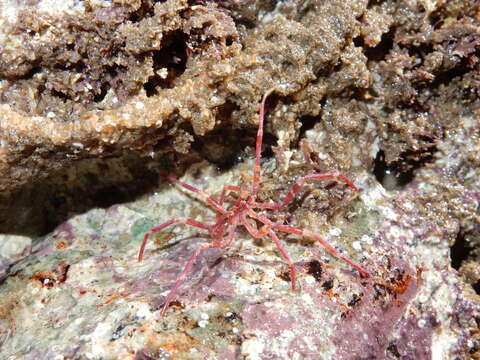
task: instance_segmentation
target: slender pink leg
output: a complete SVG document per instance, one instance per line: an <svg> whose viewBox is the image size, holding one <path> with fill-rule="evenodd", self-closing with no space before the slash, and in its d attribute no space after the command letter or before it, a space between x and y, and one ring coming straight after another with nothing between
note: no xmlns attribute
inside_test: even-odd
<svg viewBox="0 0 480 360"><path fill-rule="evenodd" d="M166 298L160 314L161 318L165 314L178 289L185 280L199 254L204 250L214 247L212 243L212 245L205 245L197 247L187 262L183 270L180 274L174 286L170 291Z"/></svg>
<svg viewBox="0 0 480 360"><path fill-rule="evenodd" d="M272 229L269 229L269 234L270 236L277 246L282 256L287 262L289 264L291 277L292 289L294 292L296 289L296 273L293 261L291 259L283 245L275 233Z"/></svg>
<svg viewBox="0 0 480 360"><path fill-rule="evenodd" d="M278 238L275 233L271 228L275 224L263 215L255 213L251 208L248 212L248 215L266 224L259 230L251 224L250 224L248 220L244 215L241 219L241 222L252 236L256 238L260 238L268 233L279 249L282 256L287 262L289 264L291 276L292 284L292 290L295 291L296 289L296 274L293 262L286 251L283 245Z"/></svg>
<svg viewBox="0 0 480 360"><path fill-rule="evenodd" d="M238 192L242 191L240 186L236 186L226 185L222 190L220 198L219 203L221 206L225 202L227 193L229 191L234 192ZM227 217L224 214L220 213L216 215L216 219L217 223L213 226L214 232L215 232L218 227L218 224L221 223L225 224L227 220L226 221ZM232 207L238 206L240 200L240 196L239 196L234 206Z"/></svg>
<svg viewBox="0 0 480 360"><path fill-rule="evenodd" d="M245 216L242 216L240 222L254 238L261 238L269 232L269 228L267 225L263 226L260 230L255 226L251 224Z"/></svg>
<svg viewBox="0 0 480 360"><path fill-rule="evenodd" d="M220 213L224 215L229 215L228 211L223 208L217 201L213 199L207 194L201 190L195 187L175 178L168 175L165 175L166 178L172 182L177 184L187 189L200 195L204 201L211 205L216 210Z"/></svg>
<svg viewBox="0 0 480 360"><path fill-rule="evenodd" d="M229 226L228 230L227 239L222 241L224 239L221 238L217 240L212 244L204 245L197 247L196 249L190 257L175 284L167 296L164 304L160 313L160 317L164 316L170 304L173 300L178 289L183 283L190 272L192 267L200 253L204 250L212 248L221 248L226 246L231 243L233 239L237 225L236 217L233 224Z"/></svg>
<svg viewBox="0 0 480 360"><path fill-rule="evenodd" d="M299 192L301 188L306 182L314 180L325 179L331 178L340 179L346 183L350 187L357 192L359 191L357 187L346 177L343 174L335 172L336 173L314 174L310 174L303 177L299 178L296 182L291 188L285 197L281 202L273 203L260 203L254 202L251 204L253 208L278 210L286 206L294 199L295 195Z"/></svg>
<svg viewBox="0 0 480 360"><path fill-rule="evenodd" d="M299 228L294 227L287 225L274 225L273 228L284 232L293 234L313 239L317 241L329 252L336 257L341 259L359 271L362 275L366 276L370 276L369 272L364 269L360 266L356 264L348 258L344 256L336 250L326 241L320 236L310 231Z"/></svg>
<svg viewBox="0 0 480 360"><path fill-rule="evenodd" d="M217 220L215 224L211 226L210 235L211 238L213 239L222 238L227 228L227 222L231 219L221 215L217 215Z"/></svg>
<svg viewBox="0 0 480 360"><path fill-rule="evenodd" d="M215 247L221 248L225 247L229 245L230 245L233 240L238 224L238 217L233 217L232 222L232 223L228 228L227 236L225 240L221 240L223 239L223 237L219 238L219 240L214 242L214 244L219 245Z"/></svg>
<svg viewBox="0 0 480 360"><path fill-rule="evenodd" d="M307 181L329 178L338 178L345 182L347 185L355 191L358 192L359 190L346 176L339 172L336 172L332 173L327 173L321 174L315 173L307 175L303 178Z"/></svg>
<svg viewBox="0 0 480 360"><path fill-rule="evenodd" d="M261 152L263 137L263 130L265 111L265 104L267 97L276 89L272 88L265 93L262 99L259 110L259 124L257 133L256 144L256 155L252 185L252 192L251 196L255 197L258 192L261 173L261 163L260 165L261 157Z"/></svg>
<svg viewBox="0 0 480 360"><path fill-rule="evenodd" d="M138 262L142 261L145 248L148 238L152 234L158 232L171 225L176 222L200 228L206 230L210 231L210 226L194 220L192 219L173 218L158 226L151 229L145 234L139 251L138 258Z"/></svg>
<svg viewBox="0 0 480 360"><path fill-rule="evenodd" d="M248 208L247 213L249 216L262 222L266 225L273 226L274 224L274 222L273 222L265 216L261 214L256 213L254 210Z"/></svg>
<svg viewBox="0 0 480 360"><path fill-rule="evenodd" d="M228 185L223 188L220 199L220 205L222 205L226 198L227 191L238 192L240 191L241 187L239 186L232 186Z"/></svg>

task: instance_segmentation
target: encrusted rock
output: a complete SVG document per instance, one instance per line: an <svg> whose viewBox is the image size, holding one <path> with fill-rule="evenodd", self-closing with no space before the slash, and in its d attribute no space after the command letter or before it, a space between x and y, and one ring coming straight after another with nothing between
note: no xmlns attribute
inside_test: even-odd
<svg viewBox="0 0 480 360"><path fill-rule="evenodd" d="M194 1L188 0L64 1L38 0L17 8L13 1L0 5L0 226L0 330L0 349L6 358L152 359L157 358L202 359L474 359L479 357L480 197L479 3L475 1L276 1L262 0ZM276 213L279 220L323 235L336 249L368 269L372 276L365 279L316 245L294 236L280 237L297 266L299 292L290 292L289 271L269 239L254 240L240 230L228 251L204 251L163 319L158 316L165 297L194 248L207 240L201 230L175 225L151 238L142 264L136 261L140 241L148 229L173 217L189 217L210 223L215 214L200 202L174 186L166 186L157 173L168 172L216 197L224 185L250 185L259 100L271 88L276 89L267 101L260 201L279 201L298 177L312 172L342 171L361 189L357 198L336 182L317 182L304 187L290 206Z"/></svg>

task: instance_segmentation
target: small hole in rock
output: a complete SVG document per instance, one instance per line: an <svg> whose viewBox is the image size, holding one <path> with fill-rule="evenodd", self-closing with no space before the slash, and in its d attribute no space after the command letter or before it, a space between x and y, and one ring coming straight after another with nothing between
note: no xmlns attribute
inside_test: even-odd
<svg viewBox="0 0 480 360"><path fill-rule="evenodd" d="M360 36L358 36L353 39L354 46L355 45L357 47L363 47L365 46L363 38Z"/></svg>
<svg viewBox="0 0 480 360"><path fill-rule="evenodd" d="M103 84L101 88L101 89L100 93L96 94L95 95L93 101L97 103L102 102L105 97L107 93L109 88L108 84Z"/></svg>
<svg viewBox="0 0 480 360"><path fill-rule="evenodd" d="M299 132L299 139L302 139L307 131L313 128L315 124L319 121L319 117L317 116L303 116L300 118L301 126Z"/></svg>
<svg viewBox="0 0 480 360"><path fill-rule="evenodd" d="M320 262L316 260L312 260L314 261L309 262L307 266L307 273L311 275L315 278L315 280L319 282L321 280L322 274L322 267Z"/></svg>
<svg viewBox="0 0 480 360"><path fill-rule="evenodd" d="M159 94L157 88L171 88L175 86L175 81L185 70L188 57L187 44L187 35L182 32L177 31L165 37L160 50L156 50L152 52L153 62L153 68L155 75L151 76L144 85L144 88L148 97Z"/></svg>
<svg viewBox="0 0 480 360"><path fill-rule="evenodd" d="M395 358L399 358L401 357L400 353L399 353L396 345L393 342L388 345L387 349Z"/></svg>
<svg viewBox="0 0 480 360"><path fill-rule="evenodd" d="M393 48L395 31L395 27L392 27L389 32L382 34L381 41L374 47L369 47L365 46L363 39L360 43L360 39L357 39L357 43L363 47L365 55L368 59L368 60L377 62L385 59L386 56L390 51Z"/></svg>
<svg viewBox="0 0 480 360"><path fill-rule="evenodd" d="M415 176L415 172L426 164L432 162L434 158L433 155L437 150L435 141L430 140L430 142L425 142L422 149L418 150L409 150L405 151L398 156L398 159L389 163L386 162L385 152L381 149L377 154L374 163L373 173L378 181L382 184L385 189L390 190L399 189L403 188L413 180Z"/></svg>
<svg viewBox="0 0 480 360"><path fill-rule="evenodd" d="M141 21L146 18L153 17L154 15L154 5L149 2L143 2L139 8L134 12L131 13L128 19L130 21L133 23L137 23Z"/></svg>
<svg viewBox="0 0 480 360"><path fill-rule="evenodd" d="M480 294L480 280L478 281L472 285L473 288L476 293L476 294Z"/></svg>
<svg viewBox="0 0 480 360"><path fill-rule="evenodd" d="M469 245L463 233L459 233L454 244L450 249L451 266L455 269L459 269L463 261L466 260L472 249Z"/></svg>
<svg viewBox="0 0 480 360"><path fill-rule="evenodd" d="M61 99L65 102L70 99L69 96L62 92L52 89L51 91L52 95L57 97Z"/></svg>
<svg viewBox="0 0 480 360"><path fill-rule="evenodd" d="M333 288L334 285L333 280L330 280L326 281L321 285L324 290L327 291Z"/></svg>

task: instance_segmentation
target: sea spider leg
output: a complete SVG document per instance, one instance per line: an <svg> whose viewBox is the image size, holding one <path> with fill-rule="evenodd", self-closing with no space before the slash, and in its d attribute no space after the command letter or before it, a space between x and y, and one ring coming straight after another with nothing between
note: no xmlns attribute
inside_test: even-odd
<svg viewBox="0 0 480 360"><path fill-rule="evenodd" d="M253 225L249 221L244 214L243 216L242 214L240 222L254 238L261 238L268 233L268 231L269 227L267 225L263 226L260 230Z"/></svg>
<svg viewBox="0 0 480 360"><path fill-rule="evenodd" d="M252 236L256 238L260 238L268 233L278 248L282 256L287 262L289 265L291 276L292 286L292 290L295 291L296 289L296 273L295 269L294 264L283 245L271 227L275 224L267 218L261 215L256 213L251 209L248 211L248 215L266 224L259 230L251 224L245 216L242 215L241 222Z"/></svg>
<svg viewBox="0 0 480 360"><path fill-rule="evenodd" d="M286 206L291 202L292 202L296 195L301 189L304 184L309 181L315 180L332 178L339 179L345 182L352 189L357 192L359 191L357 187L345 176L339 172L330 173L318 174L315 173L304 176L298 179L294 185L291 188L283 200L279 202L269 203L264 203L252 202L252 207L260 209L268 209L277 210L281 209Z"/></svg>
<svg viewBox="0 0 480 360"><path fill-rule="evenodd" d="M172 218L166 222L149 230L144 236L138 255L138 262L142 261L145 248L148 239L151 234L158 232L171 225L176 222L181 223L206 230L210 231L211 227L205 224L189 218L185 219L181 218Z"/></svg>
<svg viewBox="0 0 480 360"><path fill-rule="evenodd" d="M234 192L238 192L242 189L241 188L240 186L234 186L228 185L224 187L221 193L219 204L222 205L226 198L227 192L230 191Z"/></svg>
<svg viewBox="0 0 480 360"><path fill-rule="evenodd" d="M297 235L304 237L310 238L317 241L329 252L336 257L341 259L359 271L362 275L366 276L370 276L369 272L364 269L360 266L356 264L348 258L344 256L335 249L326 241L320 236L310 231L304 229L291 226L287 225L273 225L273 229L276 229L280 231Z"/></svg>
<svg viewBox="0 0 480 360"><path fill-rule="evenodd" d="M333 173L322 173L324 174L315 173L304 176L305 181L315 180L329 178L338 178L345 182L346 184L356 192L360 191L359 190L353 183L353 182L349 180L346 176L339 172L335 172Z"/></svg>
<svg viewBox="0 0 480 360"><path fill-rule="evenodd" d="M206 249L215 248L222 248L228 246L233 239L237 225L237 218L234 218L232 225L229 226L226 240L222 241L223 238L216 239L213 244L202 245L196 248L196 249L190 257L172 289L170 291L165 300L165 302L160 313L160 316L164 316L170 304L174 298L176 293L179 288L183 283L190 272L192 267L200 253Z"/></svg>
<svg viewBox="0 0 480 360"><path fill-rule="evenodd" d="M272 88L265 93L262 99L259 110L259 122L256 141L256 154L252 184L252 192L251 196L255 197L259 190L259 185L261 173L261 152L263 137L263 130L265 111L265 103L267 98L276 88Z"/></svg>
<svg viewBox="0 0 480 360"><path fill-rule="evenodd" d="M348 258L344 256L335 249L326 241L320 236L310 231L304 229L282 224L276 224L271 221L263 215L257 213L251 209L248 210L248 215L264 223L268 226L275 230L279 230L283 232L289 233L313 239L317 241L329 252L333 255L349 264L356 269L362 274L366 276L370 276L369 272L364 269L360 266L356 264Z"/></svg>
<svg viewBox="0 0 480 360"><path fill-rule="evenodd" d="M283 245L275 233L270 227L269 229L269 234L272 239L275 243L279 250L282 256L286 261L289 265L291 277L292 291L296 291L296 273L294 264Z"/></svg>
<svg viewBox="0 0 480 360"><path fill-rule="evenodd" d="M200 195L204 201L211 205L215 210L223 215L228 216L230 216L229 215L228 211L223 208L217 201L212 198L207 194L201 190L180 180L168 175L164 175L166 178L172 182L177 184L187 189Z"/></svg>

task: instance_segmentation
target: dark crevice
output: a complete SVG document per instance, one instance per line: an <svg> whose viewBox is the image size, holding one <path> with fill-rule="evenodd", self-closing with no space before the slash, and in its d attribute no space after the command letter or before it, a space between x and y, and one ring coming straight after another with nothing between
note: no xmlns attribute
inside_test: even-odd
<svg viewBox="0 0 480 360"><path fill-rule="evenodd" d="M374 163L373 173L378 181L388 190L403 188L413 180L415 175L415 172L426 164L433 161L433 155L437 150L435 143L430 143L426 142L422 150L408 150L400 154L397 160L390 163L387 163L385 159L385 154L383 150L380 150L377 154Z"/></svg>
<svg viewBox="0 0 480 360"><path fill-rule="evenodd" d="M400 358L401 356L399 352L398 351L396 344L392 342L392 343L389 344L387 348L387 351L392 354L395 358Z"/></svg>
<svg viewBox="0 0 480 360"><path fill-rule="evenodd" d="M69 67L72 68L70 69L78 73L81 73L85 71L86 67L85 63L83 61L79 61Z"/></svg>
<svg viewBox="0 0 480 360"><path fill-rule="evenodd" d="M422 43L417 46L407 46L406 49L408 53L409 56L416 59L421 60L421 63L419 60L419 64L423 63L423 62L427 55L431 53L435 50L433 44L429 43Z"/></svg>
<svg viewBox="0 0 480 360"><path fill-rule="evenodd" d="M324 282L323 281L322 285L321 285L324 290L327 291L333 288L334 284L333 280L329 280Z"/></svg>
<svg viewBox="0 0 480 360"><path fill-rule="evenodd" d="M107 66L105 71L106 75L105 78L109 80L101 86L101 91L95 96L94 101L97 102L101 102L104 98L110 88L114 89L117 96L120 100L125 100L126 95L125 91L122 87L121 75L125 73L128 69L124 66L118 65L112 66Z"/></svg>
<svg viewBox="0 0 480 360"><path fill-rule="evenodd" d="M314 277L317 282L320 282L322 278L322 266L320 262L316 260L313 260L307 264L307 273L312 276Z"/></svg>
<svg viewBox="0 0 480 360"><path fill-rule="evenodd" d="M299 131L298 141L296 145L295 143L295 148L298 148L300 140L304 138L306 132L309 130L313 129L314 126L320 121L321 117L320 115L315 116L305 115L299 118L299 120L301 124ZM323 109L326 103L327 99L327 97L323 97L320 103L321 108Z"/></svg>
<svg viewBox="0 0 480 360"><path fill-rule="evenodd" d="M31 69L26 73L20 76L12 77L5 77L5 79L12 80L12 81L27 80L32 79L36 74L41 72L42 70L41 66L39 65L38 61L34 64L33 64ZM0 77L0 81L2 78L3 77Z"/></svg>
<svg viewBox="0 0 480 360"><path fill-rule="evenodd" d="M152 191L158 186L159 178L157 172L149 168L150 158L142 158L133 153L124 155L123 159L116 157L101 159L85 159L74 165L76 177L72 181L71 169L63 168L54 172L48 177L25 185L9 193L0 194L0 232L32 236L42 236L52 231L65 221L73 216L99 207L106 208L116 204L133 201L139 197ZM132 173L135 177L132 181Z"/></svg>
<svg viewBox="0 0 480 360"><path fill-rule="evenodd" d="M358 36L354 38L353 39L353 43L356 47L360 47L364 48L365 46L365 44L362 36L358 35L360 36Z"/></svg>
<svg viewBox="0 0 480 360"><path fill-rule="evenodd" d="M153 71L156 73L148 79L144 86L147 96L153 96L158 94L157 88L170 88L174 87L175 81L185 70L188 57L187 35L180 31L177 31L164 38L161 49L152 52L153 62Z"/></svg>
<svg viewBox="0 0 480 360"><path fill-rule="evenodd" d="M472 283L472 287L476 293L476 294L480 295L480 280L478 281L473 284Z"/></svg>
<svg viewBox="0 0 480 360"><path fill-rule="evenodd" d="M342 66L342 63L332 64L330 63L323 66L318 69L314 69L316 78L327 78L331 76L331 75L339 72Z"/></svg>
<svg viewBox="0 0 480 360"><path fill-rule="evenodd" d="M434 81L429 84L428 85L428 88L432 89L436 89L441 86L448 86L452 80L458 77L462 77L469 72L472 71L472 67L468 65L468 58L464 58L463 61L453 68L436 75ZM427 84L423 86L425 87L427 86Z"/></svg>
<svg viewBox="0 0 480 360"><path fill-rule="evenodd" d="M256 130L234 129L228 125L220 126L203 137L197 137L192 145L192 149L198 152L203 158L216 165L219 171L226 171L244 160L246 157L255 155L245 151L248 147L253 150L255 148L256 134ZM277 139L271 135L265 132L263 140L262 155L261 153L262 160L275 156L271 147L275 145Z"/></svg>
<svg viewBox="0 0 480 360"><path fill-rule="evenodd" d="M106 83L101 86L100 91L100 92L94 95L93 101L97 103L102 102L110 88L110 86Z"/></svg>
<svg viewBox="0 0 480 360"><path fill-rule="evenodd" d="M261 158L263 162L264 160L268 159L273 158L275 154L274 153L272 147L273 146L275 145L277 141L276 137L273 136L269 134L264 134L263 144L267 145L262 148Z"/></svg>
<svg viewBox="0 0 480 360"><path fill-rule="evenodd" d="M316 123L318 123L320 119L319 116L311 116L305 115L307 116L302 116L299 120L301 124L301 126L299 130L299 139L302 139L305 135L306 131L310 130L314 127Z"/></svg>
<svg viewBox="0 0 480 360"><path fill-rule="evenodd" d="M242 26L249 30L254 29L257 25L257 24L254 20L246 18L238 18L240 19L235 19L235 23L237 27Z"/></svg>
<svg viewBox="0 0 480 360"><path fill-rule="evenodd" d="M466 240L464 233L460 232L457 237L454 244L450 249L451 266L458 271L463 261L467 259L470 253L473 249L471 248Z"/></svg>
<svg viewBox="0 0 480 360"><path fill-rule="evenodd" d="M141 5L138 10L137 9L134 13L133 11L127 19L133 23L137 23L145 19L146 18L153 17L154 15L154 4L150 1L146 1L141 3Z"/></svg>
<svg viewBox="0 0 480 360"><path fill-rule="evenodd" d="M71 100L71 98L66 94L60 91L58 91L54 89L52 89L51 92L52 96L53 96L57 97L61 99L65 102L68 100Z"/></svg>
<svg viewBox="0 0 480 360"><path fill-rule="evenodd" d="M201 138L196 138L194 143L192 145L192 149L198 152L203 158L216 165L219 170L223 171L228 170L243 160L246 156L244 150L247 145L251 145L252 134L247 131L238 129L233 129L228 126L221 126L216 129L205 136Z"/></svg>
<svg viewBox="0 0 480 360"><path fill-rule="evenodd" d="M236 128L231 121L232 113L239 110L238 106L232 101L228 100L222 106L217 107L216 117L218 124L215 129L209 132L204 137L196 137L192 145L192 149L196 152L204 159L217 166L218 170L225 171L230 169L247 157L255 157L255 150L258 127ZM263 137L261 158L263 160L274 157L273 147L277 144L277 138L270 133L269 115L279 102L281 98L273 93L267 100L265 106L264 132ZM190 135L194 133L193 130L189 131Z"/></svg>
<svg viewBox="0 0 480 360"><path fill-rule="evenodd" d="M367 5L367 9L369 9L375 6L381 5L384 1L385 0L369 0L368 4Z"/></svg>
<svg viewBox="0 0 480 360"><path fill-rule="evenodd" d="M387 165L385 158L384 150L380 150L377 154L374 163L373 173L376 179L385 187L386 179L387 177L391 175L391 171L392 171L391 167Z"/></svg>
<svg viewBox="0 0 480 360"><path fill-rule="evenodd" d="M127 182L119 183L103 187L93 192L89 197L89 201L96 206L106 208L116 204L132 201L145 192L146 191L137 184L142 183L145 188L150 188L150 189L158 183L158 176L154 173L144 169L141 174L142 179L138 183L132 182L134 183Z"/></svg>
<svg viewBox="0 0 480 360"><path fill-rule="evenodd" d="M364 48L364 53L368 60L371 61L377 62L385 59L389 52L393 49L395 32L395 27L392 26L388 32L383 34L379 43L374 47L369 47L364 43L364 39L360 36L353 39L355 46Z"/></svg>
<svg viewBox="0 0 480 360"><path fill-rule="evenodd" d="M116 184L103 187L93 192L90 196L89 201L97 207L107 208L115 204L131 201L141 195L144 191L140 187L136 187L134 183L125 182L125 183ZM158 183L158 177L155 173L147 171L142 172L142 183L150 188Z"/></svg>
<svg viewBox="0 0 480 360"><path fill-rule="evenodd" d="M241 161L245 156L244 150L247 145L251 145L251 140L253 136L252 132L246 130L233 128L233 124L229 121L234 110L238 110L238 106L234 102L227 100L225 103L217 108L216 119L220 124L213 130L202 137L195 136L195 139L191 146L193 150L197 152L203 158L214 164L222 171L229 169ZM192 129L189 133L194 133Z"/></svg>

